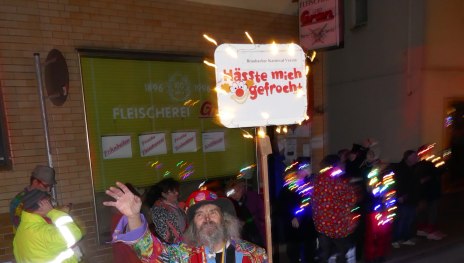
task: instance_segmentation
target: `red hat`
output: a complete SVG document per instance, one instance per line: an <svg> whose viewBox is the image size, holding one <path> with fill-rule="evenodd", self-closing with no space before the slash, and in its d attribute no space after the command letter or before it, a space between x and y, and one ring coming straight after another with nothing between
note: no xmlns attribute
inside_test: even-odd
<svg viewBox="0 0 464 263"><path fill-rule="evenodd" d="M191 221L197 209L204 205L209 204L213 204L221 208L223 213L227 213L231 215L236 215L234 207L231 201L226 198L220 197L215 193L211 191L207 190L197 190L190 194L190 195L187 199L186 203L187 213L188 220Z"/></svg>

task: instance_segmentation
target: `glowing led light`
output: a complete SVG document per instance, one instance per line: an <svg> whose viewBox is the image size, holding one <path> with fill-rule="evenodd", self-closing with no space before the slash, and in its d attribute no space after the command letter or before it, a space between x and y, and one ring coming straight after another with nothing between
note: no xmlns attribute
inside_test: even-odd
<svg viewBox="0 0 464 263"><path fill-rule="evenodd" d="M270 116L269 113L266 112L262 112L261 115L264 119L269 119Z"/></svg>
<svg viewBox="0 0 464 263"><path fill-rule="evenodd" d="M258 131L258 136L262 138L264 138L266 135L265 129L262 127L260 127Z"/></svg>
<svg viewBox="0 0 464 263"><path fill-rule="evenodd" d="M217 42L212 38L205 34L203 34L203 37L210 42L216 45L217 47Z"/></svg>
<svg viewBox="0 0 464 263"><path fill-rule="evenodd" d="M192 171L188 171L182 174L181 175L181 179L184 180L190 176L194 173L193 169Z"/></svg>
<svg viewBox="0 0 464 263"><path fill-rule="evenodd" d="M245 138L251 138L252 140L253 136L254 135L252 135L248 132L247 131L243 131L242 136Z"/></svg>
<svg viewBox="0 0 464 263"><path fill-rule="evenodd" d="M319 173L323 173L327 171L333 167L331 166L327 166L329 167L326 167L320 170Z"/></svg>
<svg viewBox="0 0 464 263"><path fill-rule="evenodd" d="M297 162L295 162L291 164L285 168L285 171L287 171L291 169L299 163Z"/></svg>
<svg viewBox="0 0 464 263"><path fill-rule="evenodd" d="M234 58L238 58L238 56L237 51L229 46L225 48L225 50L228 55Z"/></svg>
<svg viewBox="0 0 464 263"><path fill-rule="evenodd" d="M205 60L202 62L208 66L215 68L216 68L216 65L213 63L209 62L206 60Z"/></svg>
<svg viewBox="0 0 464 263"><path fill-rule="evenodd" d="M288 47L287 51L290 56L294 56L296 51L295 50L295 45L292 43L291 42L288 46Z"/></svg>
<svg viewBox="0 0 464 263"><path fill-rule="evenodd" d="M330 175L332 177L338 176L342 174L344 172L340 169L338 168L334 170Z"/></svg>
<svg viewBox="0 0 464 263"><path fill-rule="evenodd" d="M433 144L427 146L427 148L417 153L419 155L421 155L435 147L435 144L437 143L433 143Z"/></svg>
<svg viewBox="0 0 464 263"><path fill-rule="evenodd" d="M448 127L452 125L453 123L453 117L451 116L447 116L445 119L445 127Z"/></svg>
<svg viewBox="0 0 464 263"><path fill-rule="evenodd" d="M317 51L312 51L312 53L309 57L311 62L313 62L315 58L317 53L315 52Z"/></svg>
<svg viewBox="0 0 464 263"><path fill-rule="evenodd" d="M374 169L370 171L368 175L368 178L371 178L378 175L378 169Z"/></svg>
<svg viewBox="0 0 464 263"><path fill-rule="evenodd" d="M245 31L245 33L247 37L252 44L254 44L254 42L252 38L249 33Z"/></svg>
<svg viewBox="0 0 464 263"><path fill-rule="evenodd" d="M223 110L224 111L222 111L218 113L218 117L222 120L229 120L233 119L235 115L232 112Z"/></svg>
<svg viewBox="0 0 464 263"><path fill-rule="evenodd" d="M204 185L206 183L206 179L205 181L201 182L198 187L198 189L201 189Z"/></svg>
<svg viewBox="0 0 464 263"><path fill-rule="evenodd" d="M235 189L230 189L232 190L227 191L226 196L228 197L235 193Z"/></svg>
<svg viewBox="0 0 464 263"><path fill-rule="evenodd" d="M221 94L227 95L228 93L220 87L216 87L215 86L214 91Z"/></svg>
<svg viewBox="0 0 464 263"><path fill-rule="evenodd" d="M277 44L273 41L273 42L270 46L272 56L273 55L277 55L278 53L278 48Z"/></svg>
<svg viewBox="0 0 464 263"><path fill-rule="evenodd" d="M306 65L305 68L305 74L306 76L309 75L310 71L310 69L309 65Z"/></svg>
<svg viewBox="0 0 464 263"><path fill-rule="evenodd" d="M287 126L285 126L282 128L282 132L286 134L288 131Z"/></svg>
<svg viewBox="0 0 464 263"><path fill-rule="evenodd" d="M375 177L373 178L369 181L369 186L371 186L377 183L378 181L379 180Z"/></svg>
<svg viewBox="0 0 464 263"><path fill-rule="evenodd" d="M256 164L252 164L252 165L247 166L241 169L240 168L240 173L242 173L255 167L256 167Z"/></svg>
<svg viewBox="0 0 464 263"><path fill-rule="evenodd" d="M280 134L281 132L281 126L277 126L275 131Z"/></svg>
<svg viewBox="0 0 464 263"><path fill-rule="evenodd" d="M296 91L296 96L299 98L304 96L305 94L303 90L299 89Z"/></svg>

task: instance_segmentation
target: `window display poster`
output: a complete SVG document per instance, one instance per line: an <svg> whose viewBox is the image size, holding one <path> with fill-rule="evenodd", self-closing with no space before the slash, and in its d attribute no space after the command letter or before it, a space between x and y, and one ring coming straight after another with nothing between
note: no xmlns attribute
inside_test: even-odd
<svg viewBox="0 0 464 263"><path fill-rule="evenodd" d="M236 174L240 169L256 162L254 141L243 137L241 129L228 129L221 125L217 119L217 100L213 88L215 86L214 71L202 63L202 58L151 53L107 52L100 53L90 50L79 50L88 137L92 174L95 192L102 192L117 181L129 182L138 187L149 186L168 176L181 181L199 180ZM223 135L214 139L222 138L227 139L228 143L211 144L205 151L217 151L213 154L203 151L204 147L197 145L204 140L202 133L212 131L223 131ZM243 129L253 134L253 129ZM187 166L190 170L185 172Z"/></svg>

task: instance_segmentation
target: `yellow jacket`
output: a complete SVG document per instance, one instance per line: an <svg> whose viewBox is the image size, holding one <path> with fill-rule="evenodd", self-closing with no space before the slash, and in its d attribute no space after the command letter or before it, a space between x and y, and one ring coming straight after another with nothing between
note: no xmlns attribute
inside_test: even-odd
<svg viewBox="0 0 464 263"><path fill-rule="evenodd" d="M52 220L53 224L48 224L44 218L37 214L27 212L23 211L21 217L21 222L18 228L13 242L15 259L19 263L62 263L78 262L78 259L71 248L81 239L82 235L81 231L78 226L74 223L72 219L67 213L53 209L46 215Z"/></svg>

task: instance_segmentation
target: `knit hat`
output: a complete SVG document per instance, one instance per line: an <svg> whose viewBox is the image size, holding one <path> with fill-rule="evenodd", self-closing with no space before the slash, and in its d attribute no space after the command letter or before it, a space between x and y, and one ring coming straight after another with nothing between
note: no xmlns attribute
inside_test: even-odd
<svg viewBox="0 0 464 263"><path fill-rule="evenodd" d="M236 215L234 207L231 201L226 198L220 197L215 193L211 191L207 190L198 190L192 193L191 193L186 202L187 212L187 216L190 223L194 216L197 209L204 205L209 204L213 204L221 208L223 213L227 213L231 215Z"/></svg>
<svg viewBox="0 0 464 263"><path fill-rule="evenodd" d="M36 211L39 207L38 203L43 199L48 198L50 198L50 195L46 192L38 189L34 189L32 190L27 192L24 196L22 200L23 200L23 208L26 210Z"/></svg>
<svg viewBox="0 0 464 263"><path fill-rule="evenodd" d="M37 165L32 172L32 174L31 176L47 184L52 185L56 184L55 176L55 172L54 168L47 166L41 165Z"/></svg>

